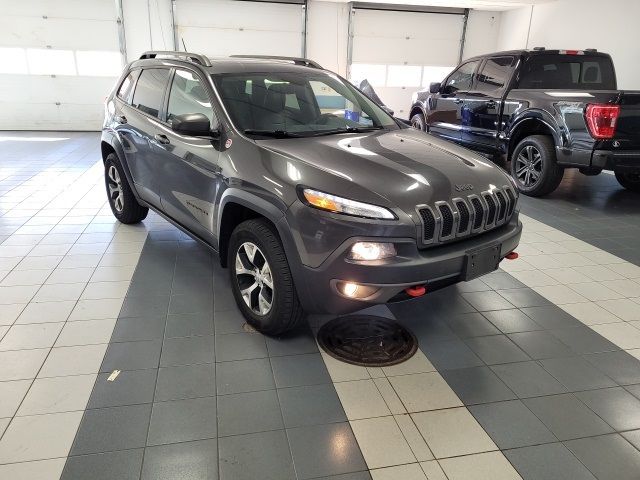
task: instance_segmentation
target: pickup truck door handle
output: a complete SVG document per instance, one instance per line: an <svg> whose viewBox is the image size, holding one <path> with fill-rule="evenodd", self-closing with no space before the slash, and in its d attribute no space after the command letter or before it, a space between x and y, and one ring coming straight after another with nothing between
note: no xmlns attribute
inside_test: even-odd
<svg viewBox="0 0 640 480"><path fill-rule="evenodd" d="M461 104L465 101L463 99L457 98L452 101L456 104Z"/></svg>
<svg viewBox="0 0 640 480"><path fill-rule="evenodd" d="M486 102L486 106L490 108L493 108L497 106L497 102L493 100L490 100Z"/></svg>
<svg viewBox="0 0 640 480"><path fill-rule="evenodd" d="M163 144L169 144L170 142L169 138L166 135L162 134L156 134L154 137L154 138L158 143Z"/></svg>
<svg viewBox="0 0 640 480"><path fill-rule="evenodd" d="M115 121L120 124L126 124L127 122L127 120L125 116L123 115L116 115L114 118Z"/></svg>

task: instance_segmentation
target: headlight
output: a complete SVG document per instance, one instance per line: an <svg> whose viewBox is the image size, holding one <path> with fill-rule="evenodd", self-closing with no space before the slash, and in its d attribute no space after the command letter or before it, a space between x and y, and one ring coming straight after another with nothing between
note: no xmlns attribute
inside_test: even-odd
<svg viewBox="0 0 640 480"><path fill-rule="evenodd" d="M348 258L354 260L362 260L369 261L385 259L396 256L397 254L395 247L393 243L365 242L355 242L351 248Z"/></svg>
<svg viewBox="0 0 640 480"><path fill-rule="evenodd" d="M360 202L348 199L311 189L306 188L302 190L304 198L309 205L322 210L349 215L375 219L396 219L395 215L387 208Z"/></svg>

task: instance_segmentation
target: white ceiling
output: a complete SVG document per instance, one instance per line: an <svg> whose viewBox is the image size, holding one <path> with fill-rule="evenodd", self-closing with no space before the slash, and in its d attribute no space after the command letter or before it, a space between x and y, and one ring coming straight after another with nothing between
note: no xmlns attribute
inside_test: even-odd
<svg viewBox="0 0 640 480"><path fill-rule="evenodd" d="M407 5L434 6L441 7L470 8L481 10L495 10L497 11L550 2L555 0L362 0L368 3L377 3ZM348 2L352 0L332 0L339 2Z"/></svg>

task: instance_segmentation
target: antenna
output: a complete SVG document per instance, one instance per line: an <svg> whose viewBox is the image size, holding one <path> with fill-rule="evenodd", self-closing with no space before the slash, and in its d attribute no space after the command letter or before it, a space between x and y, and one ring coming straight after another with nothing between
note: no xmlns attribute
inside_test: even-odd
<svg viewBox="0 0 640 480"><path fill-rule="evenodd" d="M182 36L181 38L183 46L185 52L187 52L187 49L185 44L184 39Z"/></svg>

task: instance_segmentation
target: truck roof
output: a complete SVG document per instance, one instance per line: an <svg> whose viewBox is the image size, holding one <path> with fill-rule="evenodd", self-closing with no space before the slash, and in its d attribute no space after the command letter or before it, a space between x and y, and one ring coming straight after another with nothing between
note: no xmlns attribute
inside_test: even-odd
<svg viewBox="0 0 640 480"><path fill-rule="evenodd" d="M545 49L543 47L531 49L525 49L509 50L489 53L475 56L466 60L473 60L496 56L505 56L509 55L524 56L555 55L584 55L606 57L610 57L610 55L603 52L599 52L594 49L575 50L567 49Z"/></svg>

